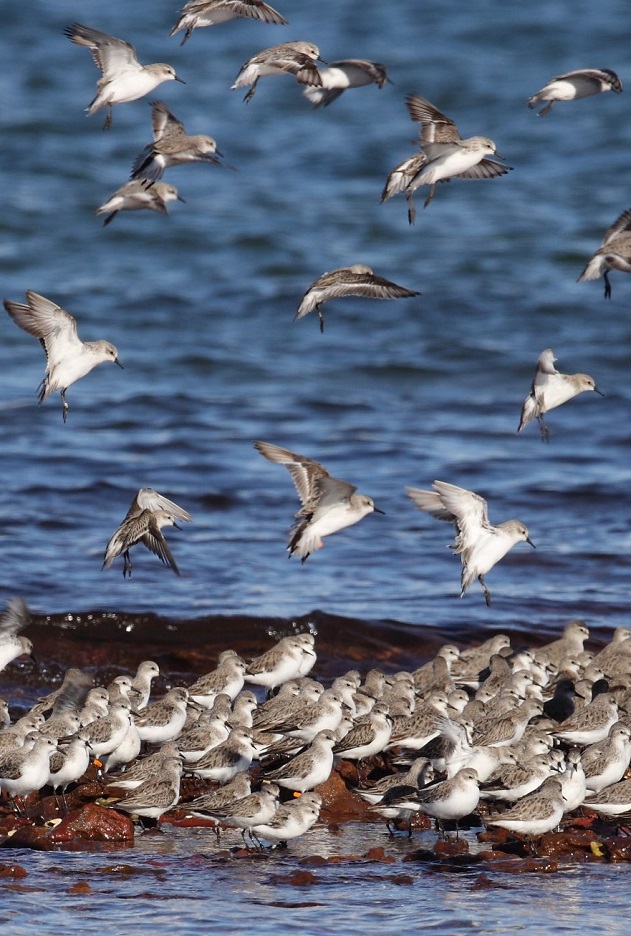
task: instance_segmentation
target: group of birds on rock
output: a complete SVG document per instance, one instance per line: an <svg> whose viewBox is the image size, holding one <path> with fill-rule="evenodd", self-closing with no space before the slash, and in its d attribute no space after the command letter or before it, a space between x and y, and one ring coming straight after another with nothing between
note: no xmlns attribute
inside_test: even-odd
<svg viewBox="0 0 631 936"><path fill-rule="evenodd" d="M249 662L228 648L219 655L215 668L186 686L176 686L151 702L152 681L160 674L154 661L142 661L134 676L119 675L107 686L96 686L89 672L69 668L61 684L13 722L7 700L0 700L0 786L15 813L37 815L33 794L50 786L60 811L67 809L66 790L81 780L91 762L98 767L102 791L98 803L128 813L147 825L173 809L228 827L240 830L246 845L278 844L305 834L318 819L328 779L342 760L358 765L351 791L367 804L367 814L385 818L388 830L411 829L415 813L434 818L441 833L466 819L467 827L483 824L534 838L559 826L570 813L582 806L612 818L631 810L631 780L625 779L631 759L631 629L621 627L598 653L584 649L590 631L582 621L571 621L560 638L538 648L514 647L503 633L467 650L448 643L416 670L391 673L372 668L363 678L355 669L339 675L326 686L311 675L317 660L313 633L292 633ZM22 599L12 599L0 620L0 663L4 666L33 647L16 633L29 624L30 614ZM183 777L196 778L209 786L192 797L182 786Z"/></svg>

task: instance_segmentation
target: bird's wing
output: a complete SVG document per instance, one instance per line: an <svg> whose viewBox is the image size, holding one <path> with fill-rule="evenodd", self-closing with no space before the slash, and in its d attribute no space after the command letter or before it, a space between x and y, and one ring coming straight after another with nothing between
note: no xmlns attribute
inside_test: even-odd
<svg viewBox="0 0 631 936"><path fill-rule="evenodd" d="M158 141L168 132L170 136L176 133L185 134L185 128L181 121L177 119L163 102L159 101L151 101L152 113L152 125L154 138L154 142Z"/></svg>
<svg viewBox="0 0 631 936"><path fill-rule="evenodd" d="M627 232L631 230L631 209L627 209L622 213L606 231L601 246L603 247L607 245L618 236L623 233Z"/></svg>
<svg viewBox="0 0 631 936"><path fill-rule="evenodd" d="M27 304L18 303L8 300L4 301L5 309L20 328L39 339L49 359L51 355L51 348L56 346L59 356L70 349L77 350L82 347L82 343L78 337L76 320L72 315L50 300L32 291L26 291Z"/></svg>
<svg viewBox="0 0 631 936"><path fill-rule="evenodd" d="M179 520L186 521L192 521L191 514L170 500L151 488L143 488L138 491L130 507L127 515L125 519L139 514L144 510L148 510L153 512L157 510L166 510Z"/></svg>
<svg viewBox="0 0 631 936"><path fill-rule="evenodd" d="M14 597L9 600L5 609L0 616L0 643L5 639L18 633L22 630L29 624L31 615L28 607L25 601L20 597Z"/></svg>
<svg viewBox="0 0 631 936"><path fill-rule="evenodd" d="M320 496L321 486L324 479L330 478L328 471L318 462L275 445L261 441L255 441L254 446L261 455L271 461L284 465L289 471L303 506L307 507Z"/></svg>
<svg viewBox="0 0 631 936"><path fill-rule="evenodd" d="M421 144L441 142L440 143L459 141L461 137L453 120L441 112L427 100L416 94L409 94L406 103L411 119L421 124L420 136Z"/></svg>
<svg viewBox="0 0 631 936"><path fill-rule="evenodd" d="M106 83L113 78L119 76L121 71L130 70L138 70L142 67L138 61L135 48L128 42L75 22L75 24L65 30L66 36L79 45L89 48L95 63L104 75L102 80Z"/></svg>

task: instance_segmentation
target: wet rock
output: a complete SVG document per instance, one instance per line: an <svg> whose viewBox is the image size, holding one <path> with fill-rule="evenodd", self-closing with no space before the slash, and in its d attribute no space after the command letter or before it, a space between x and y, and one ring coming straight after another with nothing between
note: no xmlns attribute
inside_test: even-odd
<svg viewBox="0 0 631 936"><path fill-rule="evenodd" d="M49 839L54 845L65 844L77 840L99 842L126 842L133 841L134 835L133 823L128 816L111 809L107 809L93 804L89 804L77 811L71 813L65 818L53 829L49 831Z"/></svg>
<svg viewBox="0 0 631 936"><path fill-rule="evenodd" d="M445 857L443 858L465 855L469 855L469 848L467 840L463 838L450 838L446 839L438 839L434 846L434 852L437 857Z"/></svg>
<svg viewBox="0 0 631 936"><path fill-rule="evenodd" d="M339 771L334 769L327 781L316 788L316 792L322 797L323 804L321 818L328 823L352 819L373 819L374 815L367 810L366 805L360 798L353 795L347 788Z"/></svg>
<svg viewBox="0 0 631 936"><path fill-rule="evenodd" d="M22 879L28 876L26 869L19 865L9 864L11 865L0 864L0 878Z"/></svg>

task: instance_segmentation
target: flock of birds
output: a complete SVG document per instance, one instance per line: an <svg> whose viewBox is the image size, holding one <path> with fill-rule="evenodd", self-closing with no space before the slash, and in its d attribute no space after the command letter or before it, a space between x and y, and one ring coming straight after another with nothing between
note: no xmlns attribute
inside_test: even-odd
<svg viewBox="0 0 631 936"><path fill-rule="evenodd" d="M284 842L306 832L318 818L323 801L315 789L327 780L337 761L381 757L382 778L355 790L390 825L421 811L441 823L458 821L478 810L487 824L534 836L560 825L563 815L584 803L607 816L631 810L631 781L622 780L630 760L631 631L620 627L605 650L593 657L582 648L589 632L581 622L571 622L562 639L537 650L516 650L502 634L471 651L445 646L433 660L411 673L347 672L326 688L308 675L316 661L313 634L288 636L259 658L246 662L230 649L221 654L216 669L187 687L174 687L160 700L149 702L156 663L142 662L134 679L119 676L109 687L93 687L90 675L70 669L61 687L12 724L7 702L0 703L0 786L19 812L22 798L50 784L56 795L83 776L92 757L99 763L109 804L145 819L157 819L174 806L240 829L252 841ZM415 220L414 195L421 186L428 187L427 207L440 181L495 178L510 172L491 139L481 136L462 138L453 120L416 93L406 99L410 116L420 127L418 151L390 171L381 200L403 193L411 225ZM380 510L370 498L311 458L259 440L253 445L264 458L287 468L302 503L289 535L288 552L304 562L326 537ZM153 139L132 163L131 179L96 210L108 225L119 212L146 209L167 214L167 203L181 198L175 186L161 181L167 169L192 162L226 165L213 137L192 135L162 101L152 101ZM435 481L432 490L407 488L415 507L455 526L453 550L461 559L461 595L477 580L490 604L485 576L518 541L532 544L527 527L516 519L493 525L483 496L444 481ZM107 341L82 342L75 318L53 301L29 289L25 303L4 299L4 307L17 326L41 341L47 362L38 402L59 391L66 422L68 388L104 361L120 364L117 348ZM262 77L293 75L314 107L327 106L348 89L389 81L383 64L355 58L323 64L316 44L294 40L265 49L244 62L231 88L248 88L244 100L250 102ZM141 65L130 43L76 22L64 31L69 40L88 49L102 74L87 114L106 111L105 128L111 127L113 107L148 95L165 81L182 81L169 64ZM190 513L153 489L141 488L105 549L104 569L123 557L123 576L131 576L130 550L140 543L180 574L162 529L192 520ZM307 287L294 318L316 312L324 329L323 304L338 298L400 299L420 295L359 263L324 273ZM549 438L543 415L586 391L601 392L590 375L559 373L552 348L541 353L530 391L523 404L518 432L537 419L543 441ZM244 16L283 26L285 18L262 0L189 0L170 33L184 32L183 43L198 29ZM543 116L557 103L622 89L621 79L610 69L582 69L554 78L526 102ZM605 278L605 297L611 296L610 270L631 272L631 209L616 219L578 279ZM29 624L29 610L21 599L12 600L0 620L0 670L33 647L20 632ZM212 790L191 802L180 803L183 773L215 784ZM266 688L271 696L263 703L244 683ZM480 810L485 802L512 804L498 812Z"/></svg>
<svg viewBox="0 0 631 936"><path fill-rule="evenodd" d="M0 699L0 785L16 814L37 813L37 806L27 809L25 799L50 786L60 811L67 809L66 789L81 781L92 759L98 770L103 792L96 802L133 815L144 825L156 823L169 809L214 822L218 838L221 826L241 830L245 846L279 845L304 834L318 821L330 776L340 761L355 762L358 769L350 791L366 803L368 815L383 817L391 835L398 828L412 833L412 819L417 812L435 819L441 835L465 818L468 824L502 828L531 840L558 827L566 816L583 805L605 817L621 817L631 812L631 780L623 779L631 761L631 628L619 627L608 644L595 655L584 648L590 632L582 621L571 621L560 638L538 648L513 647L508 636L499 633L473 649L443 645L433 659L411 672L348 671L335 678L327 688L311 675L317 662L314 635L309 632L287 635L260 656L247 662L230 648L219 654L216 667L187 686L176 686L152 702L151 687L160 670L153 661L142 661L134 677L119 674L108 686L96 686L89 672L69 668L61 685L11 724L7 700ZM0 619L0 670L33 647L21 633L31 618L23 599L12 599ZM182 791L182 777L195 777L209 785L202 794Z"/></svg>
<svg viewBox="0 0 631 936"><path fill-rule="evenodd" d="M481 135L462 139L454 121L416 93L406 98L410 117L420 125L419 150L390 171L381 200L403 193L407 201L410 224L415 220L414 195L419 186L429 187L425 205L433 198L437 183L455 178L489 179L509 172L493 141ZM191 162L225 165L213 137L187 134L184 127L162 101L152 101L153 141L134 159L130 180L97 209L109 224L119 211L146 209L167 213L167 202L181 198L174 185L161 181L166 169ZM63 420L68 419L67 389L106 360L122 367L116 346L105 340L82 342L75 318L53 301L29 289L25 302L4 299L4 307L17 326L40 340L48 363L39 391L40 403L56 392L61 394ZM407 489L415 505L436 518L453 522L456 533L453 549L462 561L461 593L478 578L488 605L491 597L483 577L518 541L530 542L527 526L517 520L491 524L485 499L474 492L437 480L432 491ZM326 536L357 522L376 509L371 497L356 493L354 485L333 477L315 460L265 442L254 443L263 456L288 467L302 503L289 536L288 552L304 561ZM241 68L232 88L248 87L245 101L250 101L261 78L286 74L294 76L313 106L327 106L346 90L373 83L382 87L388 79L385 66L377 62L352 58L323 65L317 45L303 41L284 42L253 55ZM68 40L89 50L101 74L88 114L106 111L105 128L111 127L114 106L144 97L165 81L181 81L171 64L141 64L131 43L77 22L64 30ZM192 516L158 492L141 488L123 522L107 544L103 565L106 569L122 554L124 577L131 574L130 548L141 542L179 575L179 570L161 529ZM369 266L359 263L324 273L309 285L297 307L296 320L315 311L324 329L323 305L331 300L352 296L379 299L402 299L419 295L418 291L393 282L373 272ZM540 356L531 389L523 405L518 432L536 418L544 441L550 436L543 415L586 391L600 392L590 375L559 373L552 349L545 349ZM270 24L285 25L283 16L261 0L191 0L182 9L170 35L182 32L185 43L195 30L245 16ZM610 69L581 69L554 78L526 102L533 108L543 105L542 116L556 104L608 91L622 92L621 79ZM579 279L605 278L605 295L610 296L609 269L631 270L631 211L625 211L606 233L603 243L590 260Z"/></svg>

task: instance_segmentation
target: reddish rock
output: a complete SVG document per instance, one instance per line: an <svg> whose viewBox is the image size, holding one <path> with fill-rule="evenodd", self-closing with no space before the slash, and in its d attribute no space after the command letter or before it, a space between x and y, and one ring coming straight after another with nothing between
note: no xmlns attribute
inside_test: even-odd
<svg viewBox="0 0 631 936"><path fill-rule="evenodd" d="M85 881L78 881L69 888L68 891L69 894L90 894L93 892L91 887L89 883Z"/></svg>
<svg viewBox="0 0 631 936"><path fill-rule="evenodd" d="M48 832L50 840L53 844L65 844L74 840L105 842L126 842L133 841L134 836L133 823L128 816L117 811L92 804L88 804L78 811L70 813L61 823Z"/></svg>
<svg viewBox="0 0 631 936"><path fill-rule="evenodd" d="M2 864L0 867L0 878L6 878L21 879L28 876L26 869L18 865L6 865Z"/></svg>
<svg viewBox="0 0 631 936"><path fill-rule="evenodd" d="M322 797L323 802L321 819L326 822L337 822L342 820L374 818L374 814L368 812L366 804L358 797L353 795L347 788L340 774L336 768L331 774L327 781L316 788L316 792Z"/></svg>
<svg viewBox="0 0 631 936"><path fill-rule="evenodd" d="M434 853L439 857L450 857L470 854L467 840L463 838L449 838L447 839L438 839L434 846Z"/></svg>

